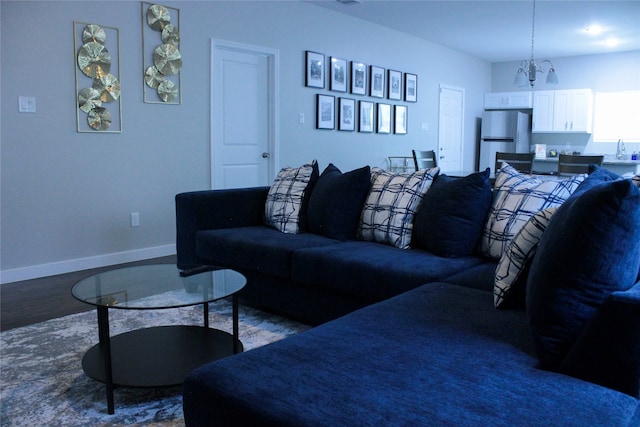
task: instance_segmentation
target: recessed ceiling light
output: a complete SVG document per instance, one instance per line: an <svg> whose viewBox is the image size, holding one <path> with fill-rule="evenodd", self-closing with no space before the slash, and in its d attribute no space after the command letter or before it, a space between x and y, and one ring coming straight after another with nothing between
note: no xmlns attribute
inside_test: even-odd
<svg viewBox="0 0 640 427"><path fill-rule="evenodd" d="M589 34L592 35L597 35L603 32L604 30L601 26L597 25L594 25L587 27L585 31Z"/></svg>
<svg viewBox="0 0 640 427"><path fill-rule="evenodd" d="M620 42L620 40L615 38L611 38L604 40L604 44L610 47L614 47L618 45Z"/></svg>

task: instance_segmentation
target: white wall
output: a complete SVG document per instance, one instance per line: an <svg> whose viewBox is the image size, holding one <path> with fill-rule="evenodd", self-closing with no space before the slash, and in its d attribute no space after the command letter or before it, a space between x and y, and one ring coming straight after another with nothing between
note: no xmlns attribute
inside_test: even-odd
<svg viewBox="0 0 640 427"><path fill-rule="evenodd" d="M538 80L533 90L556 90L589 88L597 92L611 92L629 90L640 90L640 51L633 52L560 58L549 58L553 63L559 78L559 85L545 85L546 74L539 75ZM605 143L596 143L592 141L591 135L583 134L565 135L543 134L533 134L532 143L542 143L564 149L566 143L576 150L586 153L596 153L615 154L616 148L616 141ZM492 92L531 90L527 88L519 88L512 83L520 62L492 63ZM627 152L640 151L640 144L634 144L628 143Z"/></svg>
<svg viewBox="0 0 640 427"><path fill-rule="evenodd" d="M364 165L383 166L387 155L409 155L411 148L432 149L437 145L438 85L442 83L466 89L465 151L464 168L473 169L478 119L482 110L482 95L491 89L491 64L413 37L302 2L265 2L185 1L164 3L181 11L181 51L184 63L182 75L183 105L144 104L142 100L141 6L139 1L89 1L49 2L1 1L1 200L0 283L173 253L175 240L175 193L209 188L210 39L214 38L262 46L280 50L280 166L297 165L317 158L322 169L331 161L345 171ZM409 104L409 135L402 136L351 133L314 130L315 90L304 87L304 50L312 50L339 57L418 74L418 104ZM121 134L76 133L73 20L120 28L123 129ZM17 113L17 101L20 96L35 96L38 108L36 114ZM140 228L129 228L129 213L140 212ZM306 114L306 124L298 124L298 113ZM429 123L429 132L421 131L421 123Z"/></svg>

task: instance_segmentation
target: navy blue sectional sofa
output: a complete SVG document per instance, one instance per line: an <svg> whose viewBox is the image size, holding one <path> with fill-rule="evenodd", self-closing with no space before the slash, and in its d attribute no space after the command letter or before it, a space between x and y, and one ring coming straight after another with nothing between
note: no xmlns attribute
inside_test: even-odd
<svg viewBox="0 0 640 427"><path fill-rule="evenodd" d="M442 280L476 267L484 267L491 271L495 270L496 262L477 255L454 258L439 257L423 249L402 250L383 244L353 240L341 241L310 233L286 234L264 225L264 205L269 187L183 193L176 196L177 218L177 260L179 269L188 270L204 265L226 266L246 275L248 284L240 295L245 301L314 325L328 321L370 304L384 300L426 283ZM479 282L478 286L492 287L492 283Z"/></svg>
<svg viewBox="0 0 640 427"><path fill-rule="evenodd" d="M405 249L354 239L338 240L312 233L286 234L264 225L264 206L269 188L190 192L176 195L178 266L186 270L209 264L233 268L248 276L248 284L241 297L248 302L319 326L278 342L199 367L186 378L184 386L184 411L186 426L350 426L373 425L640 426L640 190L629 182L606 177L587 184L556 213L559 231L544 234L528 278L545 282L538 286L527 286L526 307L493 308L493 288L497 262L477 253L447 258L419 248ZM561 325L569 293L561 287L584 274L564 272L586 261L585 274L610 287L600 294L589 287L583 306L579 295L570 315L570 325ZM596 246L583 239L564 257L568 247L562 243L584 237L586 230L598 229ZM559 277L559 288L545 289L550 274ZM556 348L573 329L579 328L565 348ZM591 213L586 221L575 221L587 208ZM616 209L591 209L612 202ZM606 270L604 277L588 269ZM602 231L593 220L607 224Z"/></svg>

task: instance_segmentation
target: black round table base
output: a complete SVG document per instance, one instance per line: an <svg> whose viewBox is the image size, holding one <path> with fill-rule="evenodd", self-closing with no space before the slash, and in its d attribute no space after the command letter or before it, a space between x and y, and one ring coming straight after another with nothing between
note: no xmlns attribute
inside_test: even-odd
<svg viewBox="0 0 640 427"><path fill-rule="evenodd" d="M234 354L233 338L231 334L215 329L206 328L199 326L162 326L136 330L118 335L110 338L112 363L113 382L114 386L135 387L155 387L180 385L189 372L206 363ZM106 382L105 363L101 346L97 344L88 350L82 361L82 367L87 375L101 382ZM238 353L243 351L242 343L237 341Z"/></svg>

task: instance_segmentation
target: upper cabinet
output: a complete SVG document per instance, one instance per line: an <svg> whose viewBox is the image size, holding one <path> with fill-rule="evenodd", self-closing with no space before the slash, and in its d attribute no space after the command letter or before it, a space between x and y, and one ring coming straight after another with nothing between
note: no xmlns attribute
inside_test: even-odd
<svg viewBox="0 0 640 427"><path fill-rule="evenodd" d="M484 96L484 109L488 110L495 109L531 109L533 105L533 99L532 92L527 91L525 92L512 92L486 93Z"/></svg>
<svg viewBox="0 0 640 427"><path fill-rule="evenodd" d="M593 105L593 92L589 89L580 89L578 90L542 91L537 91L533 93L533 107L532 132L573 133L592 133Z"/></svg>

